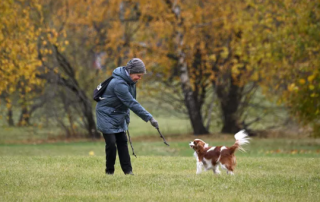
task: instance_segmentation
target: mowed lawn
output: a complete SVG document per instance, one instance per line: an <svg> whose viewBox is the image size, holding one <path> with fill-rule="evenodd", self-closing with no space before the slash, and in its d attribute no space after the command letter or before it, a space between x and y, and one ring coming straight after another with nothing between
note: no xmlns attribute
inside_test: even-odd
<svg viewBox="0 0 320 202"><path fill-rule="evenodd" d="M103 141L95 142L62 143L28 145L22 144L0 144L0 201L151 201L300 201L320 201L320 148L319 140L312 139L302 140L253 139L247 149L247 153L237 152L237 158L238 164L234 176L229 176L224 172L218 177L210 171L195 175L196 165L192 150L188 148L188 141L187 140L170 140L170 147L165 146L162 142L133 142L138 159L132 156L134 176L124 176L117 160L115 176L105 176L104 171L105 160L104 153L104 145ZM226 140L207 139L210 145L230 145L234 142L231 138Z"/></svg>

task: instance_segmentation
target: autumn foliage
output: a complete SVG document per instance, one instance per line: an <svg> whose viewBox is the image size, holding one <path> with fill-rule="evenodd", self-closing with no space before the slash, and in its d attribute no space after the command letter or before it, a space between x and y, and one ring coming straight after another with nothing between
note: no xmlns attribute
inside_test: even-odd
<svg viewBox="0 0 320 202"><path fill-rule="evenodd" d="M50 90L54 85L57 93L49 100L62 111L58 122L73 135L76 127L76 117L82 117L85 128L92 137L96 134L91 98L92 88L110 74L115 67L123 65L132 57L141 57L146 64L149 75L146 80L154 85L146 87L149 95L156 96L160 90L160 98L169 102L174 110L181 111L188 115L195 134L208 134L213 108L217 108L223 132L232 133L249 126L249 122L259 121L261 118L245 117L245 112L254 98L256 90L260 89L272 100L276 100L287 107L291 115L306 125L313 125L315 133L319 128L320 101L319 103L320 78L319 65L320 37L318 33L320 29L320 2L306 0L268 1L247 0L239 1L207 0L203 1L175 0L154 1L138 0L117 1L93 0L81 1L45 0L6 0L0 2L0 74L0 91L9 111L11 107L11 100L16 99L17 93L26 118L33 104L46 102L44 96L51 96L46 84L50 85ZM63 117L69 117L66 125Z"/></svg>

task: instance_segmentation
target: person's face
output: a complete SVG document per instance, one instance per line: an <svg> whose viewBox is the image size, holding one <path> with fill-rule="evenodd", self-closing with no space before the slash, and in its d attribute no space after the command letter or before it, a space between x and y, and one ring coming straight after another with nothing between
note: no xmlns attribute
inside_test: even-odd
<svg viewBox="0 0 320 202"><path fill-rule="evenodd" d="M135 82L136 82L141 79L142 79L143 73L140 73L136 74L130 74L131 79Z"/></svg>

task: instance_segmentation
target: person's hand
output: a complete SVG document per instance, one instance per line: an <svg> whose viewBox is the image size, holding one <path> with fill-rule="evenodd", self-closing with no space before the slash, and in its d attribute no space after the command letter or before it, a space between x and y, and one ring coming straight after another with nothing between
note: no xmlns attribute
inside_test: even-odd
<svg viewBox="0 0 320 202"><path fill-rule="evenodd" d="M156 128L158 129L159 128L158 123L153 117L150 119L150 121L151 125Z"/></svg>

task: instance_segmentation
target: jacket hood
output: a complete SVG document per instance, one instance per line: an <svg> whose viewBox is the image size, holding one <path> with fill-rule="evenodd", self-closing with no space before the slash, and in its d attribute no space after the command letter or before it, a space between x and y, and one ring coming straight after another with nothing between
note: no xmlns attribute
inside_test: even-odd
<svg viewBox="0 0 320 202"><path fill-rule="evenodd" d="M126 70L125 67L119 67L117 68L113 71L112 77L113 76L115 78L122 79L127 82L127 83L131 85L136 83L130 78L129 74Z"/></svg>

